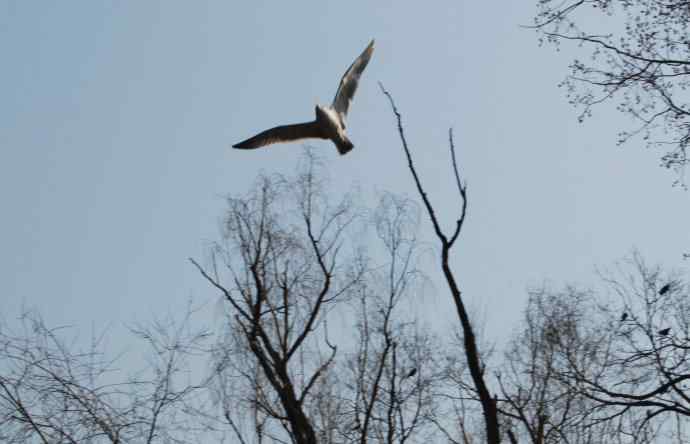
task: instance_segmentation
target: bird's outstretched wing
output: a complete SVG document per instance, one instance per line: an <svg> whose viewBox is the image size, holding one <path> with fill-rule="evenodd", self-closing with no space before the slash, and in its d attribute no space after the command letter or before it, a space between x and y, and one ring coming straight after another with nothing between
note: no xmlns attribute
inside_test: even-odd
<svg viewBox="0 0 690 444"><path fill-rule="evenodd" d="M308 138L327 138L316 121L280 126L275 127L262 132L248 139L233 145L233 148L244 149L253 149L275 143L288 142Z"/></svg>
<svg viewBox="0 0 690 444"><path fill-rule="evenodd" d="M332 107L340 114L342 121L346 117L349 107L358 85L359 78L366 67L370 59L374 49L374 40L372 40L367 47L356 60L352 64L345 73L341 80L333 102Z"/></svg>

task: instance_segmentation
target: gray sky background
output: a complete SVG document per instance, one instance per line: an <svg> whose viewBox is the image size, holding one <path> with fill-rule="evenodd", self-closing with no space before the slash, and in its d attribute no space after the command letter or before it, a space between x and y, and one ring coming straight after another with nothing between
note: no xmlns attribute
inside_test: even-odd
<svg viewBox="0 0 690 444"><path fill-rule="evenodd" d="M469 304L486 317L486 329L495 338L505 337L519 319L530 284L593 283L595 265L608 265L637 247L649 261L684 267L681 255L690 249L690 193L671 187L674 174L658 167L658 154L645 149L639 138L622 148L615 146L617 132L632 123L609 106L597 109L594 118L582 124L558 87L577 48L564 46L562 52L538 47L536 34L517 25L531 23L535 1L496 3L456 1L426 3L383 1L315 2L223 1L199 2L33 2L0 0L0 305L3 318L14 319L22 306L40 309L49 324L69 324L85 329L149 319L152 315L183 310L188 299L213 302L218 298L187 261L187 256L202 257L206 243L217 238L227 193L245 193L260 171L291 174L301 151L299 143L254 151L231 150L230 145L274 124L311 120L315 102L330 103L344 70L374 37L377 45L351 108L348 131L356 149L342 158L330 142L317 142L338 191L358 186L369 196L384 190L415 196L388 105L376 83L381 80L396 98L422 178L448 227L454 223L456 197L447 145L447 127L454 127L460 160L469 185L470 203L467 224L453 260ZM438 289L429 310L455 322L443 281L432 275ZM431 232L426 217L421 230Z"/></svg>

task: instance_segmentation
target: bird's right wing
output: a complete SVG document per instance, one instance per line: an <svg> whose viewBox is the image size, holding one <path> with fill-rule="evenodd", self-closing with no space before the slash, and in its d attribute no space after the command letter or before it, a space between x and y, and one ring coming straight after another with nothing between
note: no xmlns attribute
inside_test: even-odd
<svg viewBox="0 0 690 444"><path fill-rule="evenodd" d="M374 40L372 40L367 47L356 60L352 64L345 73L342 78L332 104L332 106L341 116L342 121L347 114L349 107L357 88L360 76L366 67L372 55L374 48Z"/></svg>
<svg viewBox="0 0 690 444"><path fill-rule="evenodd" d="M275 127L262 132L248 139L233 145L233 148L244 149L253 149L265 146L274 143L289 142L301 139L310 138L328 138L323 133L321 128L316 121L280 126Z"/></svg>

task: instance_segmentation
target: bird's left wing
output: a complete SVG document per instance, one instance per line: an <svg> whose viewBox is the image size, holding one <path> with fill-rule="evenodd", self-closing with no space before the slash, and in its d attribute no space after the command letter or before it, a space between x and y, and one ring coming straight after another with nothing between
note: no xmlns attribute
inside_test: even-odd
<svg viewBox="0 0 690 444"><path fill-rule="evenodd" d="M264 131L248 139L233 145L233 148L244 149L253 149L274 143L289 142L301 139L310 138L328 138L324 134L321 128L316 121L303 123L279 126Z"/></svg>
<svg viewBox="0 0 690 444"><path fill-rule="evenodd" d="M366 67L372 55L374 48L374 40L372 40L367 47L356 60L352 64L345 73L341 80L333 102L332 107L340 114L342 121L346 117L349 107L358 85L359 78Z"/></svg>

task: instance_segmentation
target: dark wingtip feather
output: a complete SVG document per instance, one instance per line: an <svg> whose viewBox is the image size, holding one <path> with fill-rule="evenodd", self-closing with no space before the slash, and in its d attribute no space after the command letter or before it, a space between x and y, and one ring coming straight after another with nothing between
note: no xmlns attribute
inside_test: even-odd
<svg viewBox="0 0 690 444"><path fill-rule="evenodd" d="M232 148L239 149L251 149L256 148L250 143L249 142L253 139L248 139L241 142L232 145Z"/></svg>
<svg viewBox="0 0 690 444"><path fill-rule="evenodd" d="M373 53L375 41L376 40L372 39L365 50L364 53L368 53L369 55L370 58L372 53Z"/></svg>

